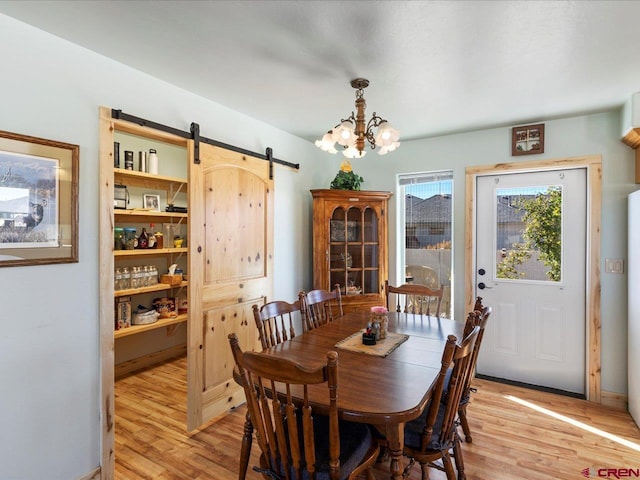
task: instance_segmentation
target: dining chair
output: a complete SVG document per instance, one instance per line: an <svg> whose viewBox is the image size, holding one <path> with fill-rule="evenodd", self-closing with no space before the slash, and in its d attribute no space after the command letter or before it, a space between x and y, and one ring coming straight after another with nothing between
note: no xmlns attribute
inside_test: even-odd
<svg viewBox="0 0 640 480"><path fill-rule="evenodd" d="M443 374L441 370L438 380L443 382L446 386L440 388L440 399L438 389L434 390L432 398L427 407L420 417L407 423L405 427L405 435L404 454L411 459L405 470L406 475L417 461L421 466L422 472L422 478L428 478L428 471L429 467L445 472L448 480L465 480L464 465L461 446L461 440L457 431L456 418L461 399L470 371L472 354L480 330L480 326L476 326L463 339L460 343L456 343L452 357L453 364L447 385L442 376L448 376L447 371ZM451 459L452 455L457 469L457 477ZM449 336L448 341L457 341L455 337ZM438 460L442 460L442 465L434 463ZM443 366L446 360L443 353Z"/></svg>
<svg viewBox="0 0 640 480"><path fill-rule="evenodd" d="M333 291L318 289L307 292L299 292L299 299L302 311L303 321L303 328L307 331L314 329L343 315L342 303L340 287L337 283Z"/></svg>
<svg viewBox="0 0 640 480"><path fill-rule="evenodd" d="M284 301L272 301L261 306L253 305L252 309L262 348L265 349L295 337L296 314L301 314L299 300L292 303ZM253 426L250 414L247 410L243 431L238 480L245 480L253 441ZM242 383L237 365L233 372L234 379L238 385Z"/></svg>
<svg viewBox="0 0 640 480"><path fill-rule="evenodd" d="M439 317L444 288L441 284L437 290L424 285L412 283L403 285L396 287L389 285L388 280L385 280L385 291L386 305L389 310L392 309L390 301L390 294L396 294L395 311L398 312L409 313L421 315L431 315L431 307L432 303L436 303L435 316Z"/></svg>
<svg viewBox="0 0 640 480"><path fill-rule="evenodd" d="M465 326L465 334L469 332L476 326L480 328L476 342L472 354L470 369L470 374L467 379L463 392L458 411L459 421L465 435L465 442L472 443L471 431L468 422L466 409L470 401L471 394L477 390L471 386L471 382L475 376L476 365L478 356L481 346L486 325L493 309L489 306L483 306L481 302L482 298L478 297L475 306L481 309L469 313Z"/></svg>
<svg viewBox="0 0 640 480"><path fill-rule="evenodd" d="M301 311L299 299L292 303L284 301L276 300L265 304L260 307L257 305L253 305L252 309L262 348L266 349L296 336L295 326L301 316Z"/></svg>
<svg viewBox="0 0 640 480"><path fill-rule="evenodd" d="M285 358L277 357L259 352L242 352L236 333L231 333L228 338L235 362L241 376L249 410L256 430L256 438L261 450L259 467L253 468L267 479L285 479L350 480L366 472L369 480L373 480L371 468L377 457L379 448L366 424L339 420L337 404L338 390L338 354L333 351L327 352L327 363L313 369L306 368ZM327 415L316 413L308 398L308 389L323 384L327 387L328 408Z"/></svg>

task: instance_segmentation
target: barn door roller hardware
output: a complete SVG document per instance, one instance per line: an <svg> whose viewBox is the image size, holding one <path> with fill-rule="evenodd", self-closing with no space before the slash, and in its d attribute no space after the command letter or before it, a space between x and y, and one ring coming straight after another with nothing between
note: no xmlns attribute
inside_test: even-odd
<svg viewBox="0 0 640 480"><path fill-rule="evenodd" d="M299 163L296 164L272 157L272 149L269 147L266 154L261 154L215 140L200 136L199 124L192 121L189 132L184 131L168 126L122 112L122 110L112 109L112 118L131 122L143 126L173 134L180 137L194 140L194 163L200 164L199 151L199 144L202 142L239 153L265 160L270 162L270 178L273 179L273 163L275 163L299 170Z"/></svg>

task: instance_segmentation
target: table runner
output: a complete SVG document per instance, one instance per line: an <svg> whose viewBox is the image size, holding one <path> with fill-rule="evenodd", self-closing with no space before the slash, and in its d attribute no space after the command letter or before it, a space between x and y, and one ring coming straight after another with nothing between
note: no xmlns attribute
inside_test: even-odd
<svg viewBox="0 0 640 480"><path fill-rule="evenodd" d="M362 334L366 331L362 329L335 344L335 347L347 350L376 356L385 357L395 350L400 345L408 339L409 335L387 332L387 338L378 340L375 345L364 345L362 342Z"/></svg>

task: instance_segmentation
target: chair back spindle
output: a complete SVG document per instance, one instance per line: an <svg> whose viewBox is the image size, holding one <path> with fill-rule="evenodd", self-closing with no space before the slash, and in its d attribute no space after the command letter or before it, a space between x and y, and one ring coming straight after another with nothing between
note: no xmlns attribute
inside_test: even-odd
<svg viewBox="0 0 640 480"><path fill-rule="evenodd" d="M291 303L284 301L274 301L264 304L261 308L256 305L252 305L253 313L255 322L263 350L295 337L296 333L295 329L295 325L298 318L302 319L301 309L299 299Z"/></svg>
<svg viewBox="0 0 640 480"><path fill-rule="evenodd" d="M396 287L389 284L387 279L385 282L385 291L386 305L388 309L393 310L399 313L408 313L418 315L434 315L439 318L444 288L442 285L437 289L433 289L427 286L418 284L406 284ZM390 294L395 294L395 304L392 306L390 299ZM432 309L432 304L435 304L435 310Z"/></svg>
<svg viewBox="0 0 640 480"><path fill-rule="evenodd" d="M339 285L336 285L333 291L318 289L307 292L300 292L299 299L303 316L303 328L308 331L330 322L343 315L341 294Z"/></svg>

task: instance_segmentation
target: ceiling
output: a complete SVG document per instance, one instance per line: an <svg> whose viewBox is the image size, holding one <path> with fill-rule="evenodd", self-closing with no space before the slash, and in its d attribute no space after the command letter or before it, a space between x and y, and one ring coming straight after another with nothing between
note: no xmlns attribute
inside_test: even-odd
<svg viewBox="0 0 640 480"><path fill-rule="evenodd" d="M401 131L401 140L527 123L618 108L640 89L640 63L637 59L639 1L282 1L96 1L0 1L0 12L242 113L309 140L316 139L353 111L355 96L349 80L360 76L371 81L365 92L368 116L375 111Z"/></svg>

